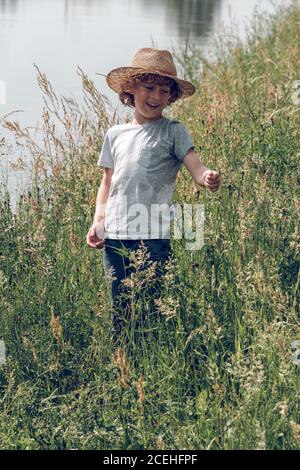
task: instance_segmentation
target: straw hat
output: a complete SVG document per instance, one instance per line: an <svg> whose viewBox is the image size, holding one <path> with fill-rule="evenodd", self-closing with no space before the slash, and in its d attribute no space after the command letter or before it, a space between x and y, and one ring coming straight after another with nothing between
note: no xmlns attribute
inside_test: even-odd
<svg viewBox="0 0 300 470"><path fill-rule="evenodd" d="M128 79L138 74L145 73L151 73L166 77L172 78L178 85L182 91L182 95L181 98L185 98L194 94L195 88L193 84L185 80L178 78L176 68L171 53L166 50L161 50L150 48L143 48L138 50L133 59L131 66L116 68L109 72L106 78L108 84L115 92L120 93L127 91L122 87L128 80Z"/></svg>

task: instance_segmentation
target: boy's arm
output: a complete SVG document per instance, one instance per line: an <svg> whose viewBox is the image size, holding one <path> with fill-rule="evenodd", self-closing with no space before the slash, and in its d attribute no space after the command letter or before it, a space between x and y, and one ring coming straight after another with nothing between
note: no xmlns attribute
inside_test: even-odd
<svg viewBox="0 0 300 470"><path fill-rule="evenodd" d="M110 168L105 167L103 170L103 175L101 183L98 192L96 200L96 208L93 223L98 223L103 221L104 220L105 210L106 205L109 194L110 187L111 185L111 181L114 170Z"/></svg>
<svg viewBox="0 0 300 470"><path fill-rule="evenodd" d="M186 155L183 160L183 164L184 164L191 175L195 183L198 185L205 187L211 191L215 191L219 188L220 182L220 176L218 172L211 170L204 165L199 157L195 151L192 148Z"/></svg>
<svg viewBox="0 0 300 470"><path fill-rule="evenodd" d="M191 175L195 183L201 186L205 186L204 183L203 178L203 174L208 168L204 166L204 165L198 156L192 148L183 159L183 164L184 164Z"/></svg>

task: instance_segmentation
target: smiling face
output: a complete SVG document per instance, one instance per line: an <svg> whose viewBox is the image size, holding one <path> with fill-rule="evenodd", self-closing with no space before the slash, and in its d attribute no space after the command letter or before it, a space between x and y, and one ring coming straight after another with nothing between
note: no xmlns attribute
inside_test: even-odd
<svg viewBox="0 0 300 470"><path fill-rule="evenodd" d="M170 86L165 85L161 85L151 82L143 81L135 84L132 93L134 97L135 113L135 118L138 123L142 124L148 122L154 121L158 119L162 118L162 113L165 108L169 103L170 96L171 92Z"/></svg>

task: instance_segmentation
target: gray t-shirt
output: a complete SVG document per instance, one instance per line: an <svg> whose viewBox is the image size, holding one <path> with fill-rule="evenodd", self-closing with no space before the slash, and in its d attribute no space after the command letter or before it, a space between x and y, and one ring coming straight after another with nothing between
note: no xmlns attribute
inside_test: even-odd
<svg viewBox="0 0 300 470"><path fill-rule="evenodd" d="M170 204L177 174L182 164L182 160L194 145L186 128L178 121L162 118L151 123L115 125L109 129L105 137L97 165L114 169L109 194L105 211L104 238L121 239L149 239L170 238L170 224L174 217L174 207Z"/></svg>

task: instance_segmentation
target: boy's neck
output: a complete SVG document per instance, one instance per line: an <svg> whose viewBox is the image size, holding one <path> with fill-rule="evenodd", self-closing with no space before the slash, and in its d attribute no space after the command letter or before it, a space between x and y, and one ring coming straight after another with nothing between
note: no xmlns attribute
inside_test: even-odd
<svg viewBox="0 0 300 470"><path fill-rule="evenodd" d="M137 125L141 125L146 123L150 123L154 122L163 118L163 115L161 115L158 117L153 118L149 118L135 114L135 116L131 122L131 124Z"/></svg>

